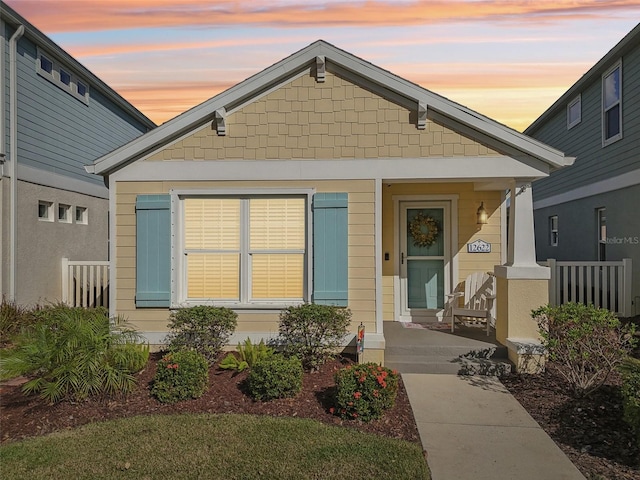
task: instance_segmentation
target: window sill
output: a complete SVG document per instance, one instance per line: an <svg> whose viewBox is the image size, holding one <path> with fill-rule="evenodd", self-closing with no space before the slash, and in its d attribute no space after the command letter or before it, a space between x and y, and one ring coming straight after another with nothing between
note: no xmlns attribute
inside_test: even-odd
<svg viewBox="0 0 640 480"><path fill-rule="evenodd" d="M198 301L190 300L177 304L173 304L169 307L172 311L178 309L204 305L220 307L225 307L234 310L239 310L251 313L250 311L280 311L292 306L302 305L306 302L303 300L295 300L285 303L237 303L214 301Z"/></svg>

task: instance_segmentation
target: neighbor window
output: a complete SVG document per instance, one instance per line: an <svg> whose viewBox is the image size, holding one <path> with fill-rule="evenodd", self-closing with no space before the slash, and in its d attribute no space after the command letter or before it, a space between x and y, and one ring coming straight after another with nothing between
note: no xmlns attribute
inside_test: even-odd
<svg viewBox="0 0 640 480"><path fill-rule="evenodd" d="M285 304L304 301L306 248L306 197L298 196L258 197L249 198L211 197L183 198L184 233L183 238L184 277L186 281L184 296L187 301L211 300L239 304Z"/></svg>
<svg viewBox="0 0 640 480"><path fill-rule="evenodd" d="M88 211L86 207L76 206L75 209L75 222L79 224L87 224L88 222Z"/></svg>
<svg viewBox="0 0 640 480"><path fill-rule="evenodd" d="M36 69L37 73L58 87L85 103L88 103L89 97L89 88L86 82L78 77L68 69L38 50L38 55L36 63Z"/></svg>
<svg viewBox="0 0 640 480"><path fill-rule="evenodd" d="M581 122L581 96L579 95L571 101L567 106L567 129L569 129Z"/></svg>
<svg viewBox="0 0 640 480"><path fill-rule="evenodd" d="M598 208L596 211L598 232L597 235L597 251L598 261L606 261L607 228L606 227L606 208Z"/></svg>
<svg viewBox="0 0 640 480"><path fill-rule="evenodd" d="M621 62L619 62L602 77L602 109L603 115L602 120L603 142L605 146L622 138L622 105L621 99L622 85Z"/></svg>
<svg viewBox="0 0 640 480"><path fill-rule="evenodd" d="M45 56L41 54L40 54L39 58L40 62L40 69L44 72L50 74L52 74L53 68L53 64L51 60L50 60Z"/></svg>
<svg viewBox="0 0 640 480"><path fill-rule="evenodd" d="M71 76L69 73L62 69L60 69L60 81L64 84L68 86L70 86L71 82Z"/></svg>
<svg viewBox="0 0 640 480"><path fill-rule="evenodd" d="M558 216L554 215L549 217L549 246L558 246Z"/></svg>
<svg viewBox="0 0 640 480"><path fill-rule="evenodd" d="M70 223L71 221L71 207L68 205L63 204L59 204L58 207L58 221L64 223Z"/></svg>
<svg viewBox="0 0 640 480"><path fill-rule="evenodd" d="M39 201L38 206L38 219L42 221L53 221L53 203L45 201Z"/></svg>

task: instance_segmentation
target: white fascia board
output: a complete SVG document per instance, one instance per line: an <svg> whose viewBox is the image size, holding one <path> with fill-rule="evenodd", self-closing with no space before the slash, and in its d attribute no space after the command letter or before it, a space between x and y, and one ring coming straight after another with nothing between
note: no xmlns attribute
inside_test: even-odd
<svg viewBox="0 0 640 480"><path fill-rule="evenodd" d="M534 210L545 208L606 193L640 184L640 168L627 173L589 184L555 195L535 201L533 205Z"/></svg>
<svg viewBox="0 0 640 480"><path fill-rule="evenodd" d="M442 157L440 158L418 158L334 159L312 160L306 159L284 160L236 160L196 161L145 161L135 162L112 174L110 179L116 181L202 181L208 179L212 181L267 181L369 179L380 178L386 181L482 181L496 181L515 178L531 180L546 176L544 172L509 157Z"/></svg>
<svg viewBox="0 0 640 480"><path fill-rule="evenodd" d="M109 192L106 186L63 175L57 173L39 169L26 165L18 164L17 179L27 182L67 191L73 192L104 199L108 198Z"/></svg>
<svg viewBox="0 0 640 480"><path fill-rule="evenodd" d="M94 166L94 173L99 174L109 173L112 169L117 168L122 164L147 154L180 136L200 127L212 119L215 111L221 108L232 111L236 105L252 95L259 95L262 90L302 70L306 65L315 62L316 55L313 50L318 50L317 42L310 46L277 63L193 108L153 130L95 161Z"/></svg>
<svg viewBox="0 0 640 480"><path fill-rule="evenodd" d="M341 66L384 86L406 97L419 101L424 101L429 109L434 109L458 121L497 139L525 153L536 157L558 168L570 165L562 152L530 137L524 135L506 126L492 120L421 87L359 58L335 48L331 55L327 55L327 63L329 67L332 62L337 62Z"/></svg>

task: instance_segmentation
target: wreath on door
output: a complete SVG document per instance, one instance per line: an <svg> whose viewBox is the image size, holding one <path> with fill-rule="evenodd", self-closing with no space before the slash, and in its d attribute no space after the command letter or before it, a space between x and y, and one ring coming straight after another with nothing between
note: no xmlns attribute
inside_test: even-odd
<svg viewBox="0 0 640 480"><path fill-rule="evenodd" d="M409 230L414 242L414 246L421 247L428 247L434 244L437 240L439 232L439 226L435 219L425 215L420 211L409 224Z"/></svg>

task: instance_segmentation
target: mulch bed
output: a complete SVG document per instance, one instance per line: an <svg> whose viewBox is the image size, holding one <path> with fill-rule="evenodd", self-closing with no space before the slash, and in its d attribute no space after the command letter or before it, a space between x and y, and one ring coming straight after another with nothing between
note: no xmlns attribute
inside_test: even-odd
<svg viewBox="0 0 640 480"><path fill-rule="evenodd" d="M52 406L36 397L24 397L15 381L0 385L0 443L47 434L54 431L73 428L87 423L136 415L188 413L242 413L280 417L288 416L314 419L330 425L344 426L369 433L420 443L418 431L405 389L401 381L395 406L380 420L364 423L357 421L344 421L329 413L334 386L333 373L353 361L345 357L328 363L317 373L305 374L302 392L294 398L265 402L255 402L243 393L242 384L247 375L212 368L209 375L210 385L208 392L201 398L169 405L159 403L149 393L149 385L154 375L159 354L153 354L147 367L138 374L138 387L127 398L93 399L78 403L64 402ZM619 376L613 375L604 388L585 398L579 399L572 397L566 383L550 363L546 372L539 375L509 375L501 379L507 388L550 436L588 479L635 480L640 479L640 448L629 427L622 418L622 405Z"/></svg>
<svg viewBox="0 0 640 480"><path fill-rule="evenodd" d="M585 398L577 398L573 396L566 382L559 374L552 364L548 364L546 372L538 375L523 375L513 374L500 379L506 387L555 442L568 457L588 479L627 480L640 480L640 448L629 426L623 419L622 397L620 391L620 377L616 374L611 375L605 386Z"/></svg>
<svg viewBox="0 0 640 480"><path fill-rule="evenodd" d="M201 398L167 405L161 403L151 396L149 386L155 373L159 354L152 354L148 365L138 375L138 384L135 391L125 398L105 399L92 399L78 403L63 402L51 406L34 396L26 397L21 393L19 385L4 384L0 386L1 401L0 410L0 443L46 434L54 431L73 428L88 423L136 415L188 413L230 413L309 418L333 425L350 427L356 430L419 443L419 435L406 392L401 381L395 406L381 419L367 423L342 419L329 413L334 386L334 372L352 362L349 358L343 358L327 363L317 372L304 375L302 391L294 398L262 402L254 401L242 392L242 383L247 373L236 374L230 371L211 368L209 376L209 390Z"/></svg>

